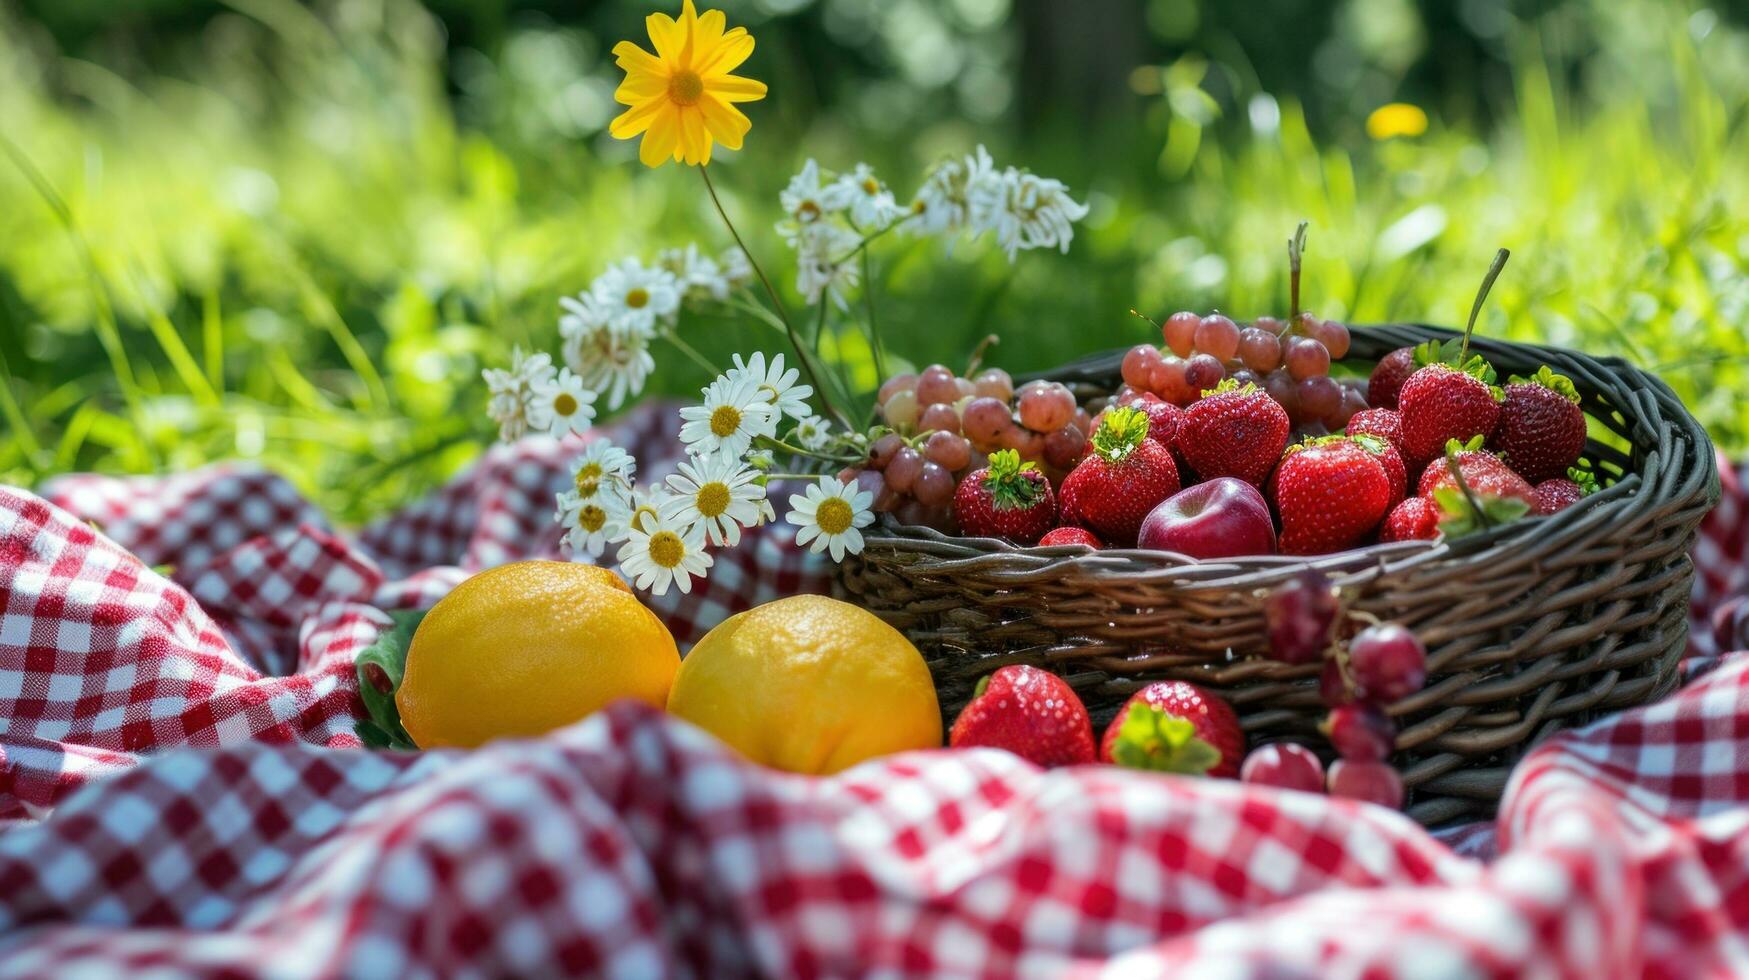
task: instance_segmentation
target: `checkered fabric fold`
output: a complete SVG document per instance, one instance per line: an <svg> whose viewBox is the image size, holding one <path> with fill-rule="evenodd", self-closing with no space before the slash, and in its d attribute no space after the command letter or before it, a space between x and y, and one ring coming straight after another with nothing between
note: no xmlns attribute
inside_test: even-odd
<svg viewBox="0 0 1749 980"><path fill-rule="evenodd" d="M499 449L435 496L355 535L338 533L281 478L233 466L163 479L63 478L40 496L0 487L0 976L1011 975L1708 977L1749 975L1749 653L1719 654L1697 633L1694 680L1666 701L1548 739L1518 766L1496 822L1433 836L1392 811L1312 795L1099 768L1043 772L1001 752L925 752L879 760L826 780L787 776L749 766L700 731L646 709L624 704L541 740L497 743L472 753L377 754L358 749L353 656L389 622L386 610L427 606L476 568L559 551L551 504L574 446L533 439ZM770 528L719 559L702 591L652 602L685 644L728 614L780 595L828 587L827 569ZM1746 480L1727 470L1725 503L1703 528L1694 616L1745 587ZM647 410L607 434L660 474L674 413Z"/></svg>

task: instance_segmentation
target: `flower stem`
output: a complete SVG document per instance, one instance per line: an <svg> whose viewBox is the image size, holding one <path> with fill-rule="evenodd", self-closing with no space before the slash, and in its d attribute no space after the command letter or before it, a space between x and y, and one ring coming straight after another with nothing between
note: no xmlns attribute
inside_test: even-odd
<svg viewBox="0 0 1749 980"><path fill-rule="evenodd" d="M812 360L800 339L775 288L745 243L723 206L708 172L708 165L700 165L698 169L717 212L763 285L785 327L789 339L816 392L828 409L848 430L854 428L849 419L830 397Z"/></svg>
<svg viewBox="0 0 1749 980"><path fill-rule="evenodd" d="M887 377L884 354L884 345L880 334L876 315L875 284L872 277L871 262L868 251L864 250L861 254L865 304L867 313L867 325L877 376L881 381L885 381Z"/></svg>
<svg viewBox="0 0 1749 980"><path fill-rule="evenodd" d="M773 436L762 436L760 442L772 448L780 449L793 455L812 458L828 462L851 464L864 461L860 457L846 456L837 456L803 448L792 444Z"/></svg>
<svg viewBox="0 0 1749 980"><path fill-rule="evenodd" d="M714 377L723 373L705 357L689 344L680 338L675 330L670 329L663 332L662 336L671 344L709 374Z"/></svg>
<svg viewBox="0 0 1749 980"><path fill-rule="evenodd" d="M1510 256L1509 249L1500 247L1485 277L1473 303L1462 339L1459 357L1460 366L1467 357L1467 353L1475 322L1492 287Z"/></svg>

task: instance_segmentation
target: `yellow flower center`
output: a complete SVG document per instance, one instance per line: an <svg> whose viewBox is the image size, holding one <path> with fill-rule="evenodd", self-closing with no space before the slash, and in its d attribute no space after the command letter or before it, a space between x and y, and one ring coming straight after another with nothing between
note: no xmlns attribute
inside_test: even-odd
<svg viewBox="0 0 1749 980"><path fill-rule="evenodd" d="M740 428L742 421L742 414L740 410L730 405L722 405L715 409L710 418L710 430L718 439L726 438L733 434Z"/></svg>
<svg viewBox="0 0 1749 980"><path fill-rule="evenodd" d="M697 73L688 69L682 69L670 75L668 87L669 98L679 106L694 106L700 99L704 91L703 81Z"/></svg>
<svg viewBox="0 0 1749 980"><path fill-rule="evenodd" d="M585 498L593 497L599 488L603 470L599 464L591 462L580 467L576 475L575 484L578 494Z"/></svg>
<svg viewBox="0 0 1749 980"><path fill-rule="evenodd" d="M823 501L816 510L816 522L824 534L835 536L843 533L852 526L854 514L850 505L840 498L833 497Z"/></svg>
<svg viewBox="0 0 1749 980"><path fill-rule="evenodd" d="M797 209L797 219L807 223L815 220L821 215L821 208L814 200L804 200Z"/></svg>
<svg viewBox="0 0 1749 980"><path fill-rule="evenodd" d="M635 287L627 292L625 302L628 307L634 309L640 309L648 304L650 297L648 291L641 287Z"/></svg>
<svg viewBox="0 0 1749 980"><path fill-rule="evenodd" d="M880 189L878 182L874 178L870 177L864 179L861 186L865 193L871 196L878 194Z"/></svg>
<svg viewBox="0 0 1749 980"><path fill-rule="evenodd" d="M780 392L774 386L767 384L761 384L757 390L765 400L774 404L780 400Z"/></svg>
<svg viewBox="0 0 1749 980"><path fill-rule="evenodd" d="M607 515L603 509L594 505L587 505L579 510L578 523L580 528L592 534L601 530L605 526Z"/></svg>
<svg viewBox="0 0 1749 980"><path fill-rule="evenodd" d="M684 544L678 535L671 531L663 531L651 536L649 546L649 553L651 560L661 567L672 569L679 566L685 554Z"/></svg>
<svg viewBox="0 0 1749 980"><path fill-rule="evenodd" d="M629 522L631 527L640 531L647 531L645 524L646 520L655 520L657 516L657 509L651 505L643 505L635 510Z"/></svg>
<svg viewBox="0 0 1749 980"><path fill-rule="evenodd" d="M704 518L717 518L725 512L731 501L731 494L726 484L718 481L705 484L698 490L696 497L696 507Z"/></svg>
<svg viewBox="0 0 1749 980"><path fill-rule="evenodd" d="M556 413L563 417L568 417L576 413L578 409L578 403L574 396L569 393L561 392L554 400L553 407Z"/></svg>
<svg viewBox="0 0 1749 980"><path fill-rule="evenodd" d="M927 209L927 203L921 199L913 201L911 209L914 214L923 214Z"/></svg>

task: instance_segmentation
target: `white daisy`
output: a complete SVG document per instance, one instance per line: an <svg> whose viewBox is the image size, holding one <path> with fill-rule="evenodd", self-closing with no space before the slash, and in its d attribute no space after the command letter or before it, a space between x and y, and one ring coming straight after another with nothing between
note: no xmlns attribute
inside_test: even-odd
<svg viewBox="0 0 1749 980"><path fill-rule="evenodd" d="M632 528L617 554L622 571L633 578L635 586L658 596L665 595L671 585L677 586L682 593L689 593L693 577L703 578L714 560L704 551L705 531L701 525L684 526L665 521L658 517L641 520L642 529Z"/></svg>
<svg viewBox="0 0 1749 980"><path fill-rule="evenodd" d="M586 446L574 461L571 468L572 490L580 499L592 499L604 492L610 492L631 484L636 470L636 460L628 453L604 439L598 439Z"/></svg>
<svg viewBox="0 0 1749 980"><path fill-rule="evenodd" d="M720 274L730 290L751 284L754 277L754 271L746 254L738 245L724 251L717 259Z"/></svg>
<svg viewBox="0 0 1749 980"><path fill-rule="evenodd" d="M830 440L831 422L818 416L811 415L798 422L795 428L795 439L803 448L815 450L823 448Z"/></svg>
<svg viewBox="0 0 1749 980"><path fill-rule="evenodd" d="M756 483L758 473L735 458L700 457L678 465L678 472L668 477L666 483L672 494L658 506L662 519L677 526L697 523L704 527L711 545L734 547L739 544L742 528L756 526L760 515L759 503L767 496L765 487Z"/></svg>
<svg viewBox="0 0 1749 980"><path fill-rule="evenodd" d="M784 355L780 353L773 356L768 365L764 353L756 351L744 362L740 354L731 355L734 366L724 375L731 380L748 380L757 388L758 394L773 408L775 424L776 416L787 415L799 419L807 417L812 413L807 401L813 392L812 386L795 384L801 372L794 368L785 369Z"/></svg>
<svg viewBox="0 0 1749 980"><path fill-rule="evenodd" d="M833 561L841 561L845 554L859 554L865 543L859 529L873 522L874 517L870 507L873 497L870 492L857 490L854 484L848 486L834 477L822 477L818 482L807 487L804 494L792 495L786 521L797 526L796 543L799 547L811 544L810 550L816 553L829 549Z"/></svg>
<svg viewBox="0 0 1749 980"><path fill-rule="evenodd" d="M846 227L833 223L817 223L803 228L795 240L798 250L796 287L810 306L819 303L823 295L830 297L841 309L847 309L846 293L857 285L860 278L858 263L846 260L861 241L861 237Z"/></svg>
<svg viewBox="0 0 1749 980"><path fill-rule="evenodd" d="M610 507L610 521L607 529L610 543L618 543L628 539L632 531L637 530L648 532L652 530L660 512L662 502L666 500L667 492L665 487L658 485L654 490L631 484L616 484L612 491L617 498L616 506Z"/></svg>
<svg viewBox="0 0 1749 980"><path fill-rule="evenodd" d="M803 230L818 223L828 214L842 210L849 203L844 191L834 183L824 182L822 173L815 160L810 158L780 194L780 202L786 217L776 228L785 239L793 244L798 234Z"/></svg>
<svg viewBox="0 0 1749 980"><path fill-rule="evenodd" d="M1068 197L1066 185L1059 181L1022 172L1010 167L999 175L983 179L970 190L972 223L980 230L990 230L1011 261L1015 259L1018 250L1056 246L1066 254L1073 236L1073 223L1082 219L1088 212L1087 206Z"/></svg>
<svg viewBox="0 0 1749 980"><path fill-rule="evenodd" d="M683 301L695 302L709 299L721 301L728 297L731 284L723 274L717 262L700 252L696 243L690 243L684 248L668 248L658 254L658 264L673 275L681 286Z"/></svg>
<svg viewBox="0 0 1749 980"><path fill-rule="evenodd" d="M567 364L583 381L585 387L608 396L608 409L617 409L630 397L634 398L641 393L655 364L649 349L649 335L640 330L620 328L605 322L599 311L599 304L590 299L579 301L568 297L560 300L572 314L561 318L561 352Z"/></svg>
<svg viewBox="0 0 1749 980"><path fill-rule="evenodd" d="M532 430L558 436L573 432L578 433L587 432L595 416L596 393L585 388L581 379L567 367L560 371L556 379L536 387L527 412L528 425Z"/></svg>
<svg viewBox="0 0 1749 980"><path fill-rule="evenodd" d="M526 433L530 424L529 414L538 389L552 382L555 375L550 356L542 351L524 356L519 347L514 347L510 369L486 369L481 373L490 394L488 414L500 426L500 438L505 441L514 441Z"/></svg>
<svg viewBox="0 0 1749 980"><path fill-rule="evenodd" d="M617 493L603 492L586 499L572 490L557 495L558 509L557 520L566 531L565 540L574 555L587 554L593 556L601 556L610 540L610 529L618 522L623 523L624 498Z"/></svg>
<svg viewBox="0 0 1749 980"><path fill-rule="evenodd" d="M863 232L867 233L885 228L905 213L885 184L878 179L868 164L858 162L852 172L840 176L833 186L846 202L850 217Z"/></svg>
<svg viewBox="0 0 1749 980"><path fill-rule="evenodd" d="M607 268L591 285L590 292L606 311L610 324L622 330L649 334L655 331L659 323L666 323L678 310L682 285L673 274L661 268L647 267L635 258L629 258Z"/></svg>
<svg viewBox="0 0 1749 980"><path fill-rule="evenodd" d="M972 186L986 183L994 172L993 160L981 144L973 154L961 160L945 161L932 170L915 196L911 208L915 216L908 223L912 234L920 236L952 233L965 229L970 219L970 194Z"/></svg>
<svg viewBox="0 0 1749 980"><path fill-rule="evenodd" d="M683 422L679 436L692 454L711 454L738 459L747 452L755 438L775 435L776 426L775 411L753 379L744 375L735 377L725 376L718 377L704 392L703 406L686 406L680 412Z"/></svg>

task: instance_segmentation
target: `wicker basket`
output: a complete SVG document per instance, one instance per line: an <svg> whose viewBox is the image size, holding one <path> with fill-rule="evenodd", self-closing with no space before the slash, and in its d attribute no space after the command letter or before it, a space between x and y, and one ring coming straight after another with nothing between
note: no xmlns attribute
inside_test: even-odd
<svg viewBox="0 0 1749 980"><path fill-rule="evenodd" d="M1291 666L1262 658L1261 595L1297 570L1311 565L1332 575L1348 607L1412 627L1430 650L1426 688L1390 707L1400 726L1396 763L1410 789L1409 813L1429 826L1493 813L1514 761L1549 732L1663 696L1676 684L1685 644L1693 567L1688 555L1698 524L1719 496L1718 478L1709 437L1662 381L1617 359L1483 339L1472 343L1505 376L1548 365L1573 379L1587 414L1619 439L1589 442L1583 462L1607 488L1552 518L1529 519L1457 542L1403 542L1312 558L1262 557L1201 562L1163 552L1015 547L999 540L947 537L929 529L884 523L871 528L863 555L840 565L840 579L851 596L908 634L926 654L948 719L964 705L978 679L1001 665L1028 662L1064 674L1102 725L1130 693L1153 679L1184 679L1213 689L1234 704L1253 743L1288 736L1328 754L1314 727L1324 714L1316 689L1317 665ZM1349 362L1371 362L1396 348L1453 333L1417 324L1355 329ZM1113 351L1046 373L1073 388L1084 404L1114 390L1121 353Z"/></svg>

